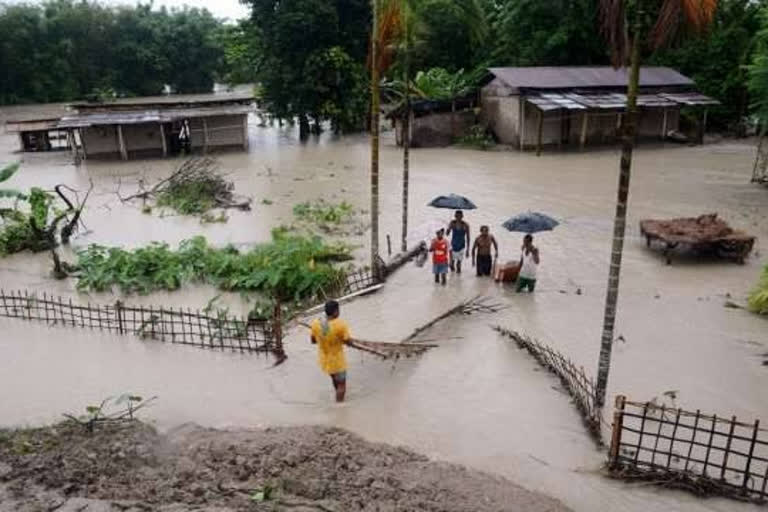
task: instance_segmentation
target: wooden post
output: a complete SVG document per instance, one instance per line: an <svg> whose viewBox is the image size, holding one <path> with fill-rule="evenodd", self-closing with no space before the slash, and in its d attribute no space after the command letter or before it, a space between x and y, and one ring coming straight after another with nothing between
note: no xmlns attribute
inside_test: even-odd
<svg viewBox="0 0 768 512"><path fill-rule="evenodd" d="M616 132L617 139L620 135L622 120L622 114L620 111L618 114L617 112Z"/></svg>
<svg viewBox="0 0 768 512"><path fill-rule="evenodd" d="M207 120L204 118L202 118L203 130L203 153L205 154L207 153L208 145L208 139Z"/></svg>
<svg viewBox="0 0 768 512"><path fill-rule="evenodd" d="M526 102L524 96L520 95L520 119L519 124L520 150L524 152L525 137L526 115Z"/></svg>
<svg viewBox="0 0 768 512"><path fill-rule="evenodd" d="M388 249L388 257L391 257L392 255L392 247L390 234L387 234L386 237Z"/></svg>
<svg viewBox="0 0 768 512"><path fill-rule="evenodd" d="M742 484L742 493L746 494L748 490L748 484L751 478L750 472L750 468L752 463L756 441L758 436L760 421L756 419L753 429L753 433L749 449L749 451L744 471L744 478Z"/></svg>
<svg viewBox="0 0 768 512"><path fill-rule="evenodd" d="M707 121L708 109L705 108L702 117L701 125L700 127L699 144L703 144L706 128Z"/></svg>
<svg viewBox="0 0 768 512"><path fill-rule="evenodd" d="M122 310L123 306L121 300L116 301L115 308L118 325L118 330L119 334L124 334L125 332L123 321L123 315Z"/></svg>
<svg viewBox="0 0 768 512"><path fill-rule="evenodd" d="M87 150L82 128L78 128L78 132L80 140L80 143L82 147L82 159L85 160L87 159Z"/></svg>
<svg viewBox="0 0 768 512"><path fill-rule="evenodd" d="M586 110L583 117L581 133L580 140L580 149L583 151L586 143L587 137L588 122L589 118L589 114Z"/></svg>
<svg viewBox="0 0 768 512"><path fill-rule="evenodd" d="M247 150L249 146L248 133L248 115L246 114L244 115L243 116L243 150Z"/></svg>
<svg viewBox="0 0 768 512"><path fill-rule="evenodd" d="M544 114L542 110L538 110L538 117L537 140L537 156L540 156L541 152L542 142L543 120Z"/></svg>
<svg viewBox="0 0 768 512"><path fill-rule="evenodd" d="M163 157L167 157L168 154L167 149L167 145L164 128L164 125L161 121L159 124L160 129L160 133L162 145L162 151Z"/></svg>
<svg viewBox="0 0 768 512"><path fill-rule="evenodd" d="M665 107L663 110L663 120L662 125L661 140L665 140L667 135L668 117L668 111Z"/></svg>
<svg viewBox="0 0 768 512"><path fill-rule="evenodd" d="M279 299L275 299L275 304L273 318L273 334L275 343L274 354L277 356L278 360L276 364L282 363L287 357L285 354L282 339L282 317L281 304Z"/></svg>
<svg viewBox="0 0 768 512"><path fill-rule="evenodd" d="M621 437L623 426L623 416L626 400L626 396L620 395L616 397L613 423L612 428L612 434L609 452L609 468L614 468L618 462L618 458L620 453Z"/></svg>
<svg viewBox="0 0 768 512"><path fill-rule="evenodd" d="M564 110L560 109L558 118L559 134L557 143L558 149L559 151L562 147L564 126L563 120L564 121L563 111Z"/></svg>
<svg viewBox="0 0 768 512"><path fill-rule="evenodd" d="M122 125L118 124L116 126L117 128L118 140L121 157L124 161L128 159L127 150L126 148L122 130Z"/></svg>
<svg viewBox="0 0 768 512"><path fill-rule="evenodd" d="M19 132L18 136L19 136L20 151L23 152L27 149L25 147L24 138L22 132Z"/></svg>

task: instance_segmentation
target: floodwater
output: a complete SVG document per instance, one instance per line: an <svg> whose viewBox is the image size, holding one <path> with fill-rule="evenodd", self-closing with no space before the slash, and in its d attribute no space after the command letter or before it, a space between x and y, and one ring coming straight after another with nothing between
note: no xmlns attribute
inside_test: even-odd
<svg viewBox="0 0 768 512"><path fill-rule="evenodd" d="M598 475L605 456L588 437L575 410L555 379L489 327L497 323L536 337L569 355L593 375L596 369L611 237L618 159L616 149L541 155L450 149L426 149L412 152L411 225L451 216L424 206L434 196L451 191L469 196L481 207L467 215L473 229L489 223L501 244L502 258L516 258L521 236L499 231L505 217L533 208L563 220L555 231L537 236L542 262L536 294L519 296L469 273L449 281L447 288L435 287L426 267L405 266L380 292L342 307L357 338L395 342L461 300L483 293L510 307L502 312L450 318L422 336L442 341L422 358L391 363L356 352L350 354L349 403L333 405L330 382L316 367L314 350L301 330L292 331L286 343L288 362L273 369L270 358L210 351L0 319L0 425L23 425L50 421L109 395L129 391L160 398L147 415L163 429L189 420L214 427L317 423L348 428L371 440L404 445L434 457L501 474L529 488L555 496L577 511L704 511L758 510L748 505L615 482ZM760 357L768 351L765 320L741 310L723 307L727 299L742 303L759 275L768 237L768 190L749 184L754 148L750 141L723 141L698 147L643 146L636 152L617 328L625 341L615 345L608 400L621 393L635 400L663 399L664 391L677 391L676 405L749 420L768 417L768 372ZM66 183L84 191L92 180L95 188L84 219L90 231L74 240L77 247L95 243L133 247L160 240L172 244L201 233L214 243L251 244L268 239L271 227L290 222L293 204L321 197L368 209L368 148L365 136L336 138L327 134L300 145L293 130L250 126L250 152L222 154L219 165L234 179L237 191L254 197L253 212L230 212L227 224L202 225L195 219L142 214L140 205L121 203L116 194L134 191L138 179L153 180L168 174L179 161L89 162L74 168L65 154L23 155L22 171L8 185L21 188ZM637 224L640 218L696 215L713 211L759 237L755 252L744 265L680 257L669 266L639 238ZM0 286L73 295L75 282L48 278L48 256L23 254L0 260ZM386 252L386 233L399 246L401 152L385 137L381 170L382 248ZM201 307L217 293L208 287L192 287L182 291L128 299L137 302ZM14 137L0 136L0 164L17 159ZM114 295L80 295L80 301L113 302ZM365 235L354 239L362 258L367 252ZM236 307L239 298L225 298Z"/></svg>

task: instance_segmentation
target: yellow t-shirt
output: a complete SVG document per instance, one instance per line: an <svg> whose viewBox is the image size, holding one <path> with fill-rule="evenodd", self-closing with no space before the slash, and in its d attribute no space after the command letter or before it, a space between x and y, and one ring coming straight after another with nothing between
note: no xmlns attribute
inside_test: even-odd
<svg viewBox="0 0 768 512"><path fill-rule="evenodd" d="M311 324L311 332L318 346L318 361L321 368L324 372L330 375L345 371L347 368L347 364L343 347L345 342L350 339L350 333L348 325L342 320L337 318L329 321L317 319Z"/></svg>

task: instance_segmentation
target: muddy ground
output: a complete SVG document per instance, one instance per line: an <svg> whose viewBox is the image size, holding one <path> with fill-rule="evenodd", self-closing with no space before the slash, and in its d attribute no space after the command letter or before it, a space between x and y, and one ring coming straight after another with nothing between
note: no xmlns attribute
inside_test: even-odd
<svg viewBox="0 0 768 512"><path fill-rule="evenodd" d="M524 489L505 479L451 464L436 462L405 449L370 442L339 428L301 427L223 431L186 424L162 435L145 423L133 422L99 427L92 434L72 421L45 428L0 431L0 511L133 512L155 510L180 512L190 510L226 512L238 510L353 511L476 511L557 512L569 510L558 501ZM274 489L264 501L253 497L268 488Z"/></svg>

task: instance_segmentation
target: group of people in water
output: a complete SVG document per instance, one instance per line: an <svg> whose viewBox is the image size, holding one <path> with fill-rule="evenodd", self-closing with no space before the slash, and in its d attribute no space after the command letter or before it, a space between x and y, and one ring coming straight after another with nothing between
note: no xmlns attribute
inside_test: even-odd
<svg viewBox="0 0 768 512"><path fill-rule="evenodd" d="M538 248L533 244L533 236L529 234L524 235L520 258L503 264L498 264L499 247L487 224L480 227L480 233L475 239L470 251L470 226L464 219L463 211L455 211L455 216L446 229L439 229L431 242L429 250L432 255L433 271L435 282L445 286L449 271L461 274L463 261L471 256L471 262L479 278L493 275L496 282L516 282L516 292L526 290L533 292L535 288L537 270L540 260ZM449 243L447 236L451 237Z"/></svg>
<svg viewBox="0 0 768 512"><path fill-rule="evenodd" d="M463 262L471 256L471 263L478 277L490 277L492 273L496 282L509 282L516 281L516 292L535 291L537 268L540 262L539 250L533 243L533 237L530 233L524 236L520 258L501 265L497 263L499 252L498 244L486 224L482 226L470 249L470 228L461 211L456 211L454 218L446 229L438 230L428 249L432 255L433 271L435 282L445 285L449 271L461 275ZM338 301L330 300L325 305L325 318L315 319L311 324L310 341L318 346L318 362L322 371L330 376L337 402L343 402L346 394L347 366L344 348L351 340L350 330L346 322L340 318L340 307ZM449 243L447 236L452 236Z"/></svg>

